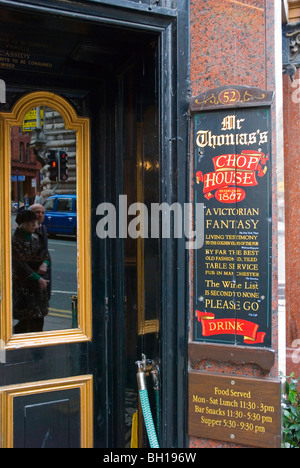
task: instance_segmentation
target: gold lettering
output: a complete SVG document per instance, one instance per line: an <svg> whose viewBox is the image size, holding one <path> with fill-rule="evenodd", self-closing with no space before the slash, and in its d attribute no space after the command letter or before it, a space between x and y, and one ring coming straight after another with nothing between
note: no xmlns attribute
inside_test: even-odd
<svg viewBox="0 0 300 468"><path fill-rule="evenodd" d="M201 148L209 147L214 148L224 146L231 146L234 144L246 146L256 144L258 140L260 145L268 142L268 131L261 133L259 129L255 132L250 133L229 133L218 135L214 135L211 131L207 130L200 130L197 132L196 141L197 146Z"/></svg>

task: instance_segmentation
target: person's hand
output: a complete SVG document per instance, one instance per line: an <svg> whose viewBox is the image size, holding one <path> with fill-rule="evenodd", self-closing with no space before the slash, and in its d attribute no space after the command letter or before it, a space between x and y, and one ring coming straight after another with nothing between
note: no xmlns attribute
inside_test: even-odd
<svg viewBox="0 0 300 468"><path fill-rule="evenodd" d="M39 275L44 275L47 271L47 265L44 261L40 266L38 272Z"/></svg>
<svg viewBox="0 0 300 468"><path fill-rule="evenodd" d="M40 290L44 290L46 289L49 282L49 280L46 280L42 278L41 277L38 281L38 285L40 289Z"/></svg>

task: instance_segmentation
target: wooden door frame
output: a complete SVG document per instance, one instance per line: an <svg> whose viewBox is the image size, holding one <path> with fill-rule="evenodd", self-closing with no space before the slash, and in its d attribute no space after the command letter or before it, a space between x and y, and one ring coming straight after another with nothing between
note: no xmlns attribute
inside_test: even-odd
<svg viewBox="0 0 300 468"><path fill-rule="evenodd" d="M49 14L102 24L132 28L158 34L159 50L160 99L159 104L161 120L160 150L161 156L161 201L171 204L175 202L184 203L189 200L188 181L189 116L188 112L189 75L189 0L178 0L176 8L164 8L120 0L97 2L93 1L82 4L69 2L38 0L33 0L23 3L13 0L0 0L0 6L12 7L19 11ZM161 418L162 436L161 447L187 447L186 421L187 417L187 372L188 312L189 308L187 275L188 271L188 253L185 248L185 239L162 239L162 309L161 326L162 334L161 365L162 388L161 395L162 399ZM101 316L104 327L102 335L105 344L102 350L105 356L98 361L95 356L98 351L91 342L90 351L93 355L91 361L99 375L94 381L109 389L108 380L113 373L113 361L105 376L100 378L102 362L110 355L113 344L107 325L111 311L106 289L103 294L98 294L97 299L101 301ZM107 404L105 420L103 427L107 434L101 443L109 447L114 447L112 420L108 415L111 410ZM108 267L103 258L103 271L109 274ZM168 179L168 184L163 183Z"/></svg>

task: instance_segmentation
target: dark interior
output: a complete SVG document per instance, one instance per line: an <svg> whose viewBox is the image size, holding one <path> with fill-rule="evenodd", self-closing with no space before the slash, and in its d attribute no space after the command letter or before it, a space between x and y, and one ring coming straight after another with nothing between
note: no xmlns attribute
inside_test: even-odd
<svg viewBox="0 0 300 468"><path fill-rule="evenodd" d="M70 354L75 361L77 355L82 368L75 373L93 373L95 377L95 415L103 414L95 427L95 437L101 447L113 443L120 447L129 445L132 412L137 409L136 360L141 358L142 351L154 360L158 355L158 333L143 334L138 328L138 275L142 274L144 279L143 291L145 320L157 322L160 317L160 257L158 240L147 239L138 255L137 241L131 239L101 243L96 235L96 206L103 201L110 201L117 205L119 194L128 194L128 205L137 201L137 178L143 181L142 200L146 205L160 200L159 181L158 64L157 51L158 39L155 34L135 29L127 29L119 25L114 26L67 17L2 8L0 16L0 79L5 80L7 91L7 103L0 105L1 113L10 110L19 97L29 92L41 90L56 92L72 102L77 114L91 118L92 246L93 308L93 336L98 338L89 344L65 345L66 355ZM21 360L35 363L40 380L56 377L55 363L59 361L59 372L68 375L68 361L61 358L55 346L44 350L41 356L51 355L52 365L50 374L44 371L43 358L34 358L29 350L25 350ZM30 380L32 375L22 375L22 379ZM137 163L142 169L137 176ZM104 307L108 296L108 307Z"/></svg>
<svg viewBox="0 0 300 468"><path fill-rule="evenodd" d="M76 77L83 76L90 81L97 80L107 76L113 72L121 69L125 62L139 53L145 45L150 45L154 37L136 30L130 30L120 27L110 27L104 24L88 22L52 15L41 15L34 13L26 13L26 22L24 22L24 13L15 9L11 10L2 8L0 18L1 35L0 44L1 76L11 69L26 72L43 73L60 76ZM17 59L18 62L7 61L7 52L25 55L11 55L10 59Z"/></svg>

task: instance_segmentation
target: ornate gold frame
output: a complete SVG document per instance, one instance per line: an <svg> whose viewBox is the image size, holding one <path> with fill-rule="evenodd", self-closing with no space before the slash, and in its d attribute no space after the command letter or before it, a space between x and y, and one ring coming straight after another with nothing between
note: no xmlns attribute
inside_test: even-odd
<svg viewBox="0 0 300 468"><path fill-rule="evenodd" d="M78 117L74 109L65 99L53 93L40 91L28 94L20 98L15 104L11 113L0 113L0 120L0 238L1 242L0 249L0 338L2 346L6 349L13 349L21 347L43 346L61 343L85 341L91 340L92 334L91 275L91 226L90 159L90 122L88 118ZM64 120L66 128L76 131L76 147L77 153L76 157L77 175L77 214L78 236L77 240L78 284L78 328L14 335L12 329L11 238L11 226L10 185L11 173L10 162L11 146L10 127L15 126L21 126L25 115L29 110L38 106L48 106L59 112Z"/></svg>
<svg viewBox="0 0 300 468"><path fill-rule="evenodd" d="M0 440L0 448L13 448L13 421L14 399L20 396L24 396L42 393L80 388L80 409L81 431L81 448L93 448L93 375L86 375L62 379L58 379L13 385L0 388L1 425L0 429L2 436Z"/></svg>

